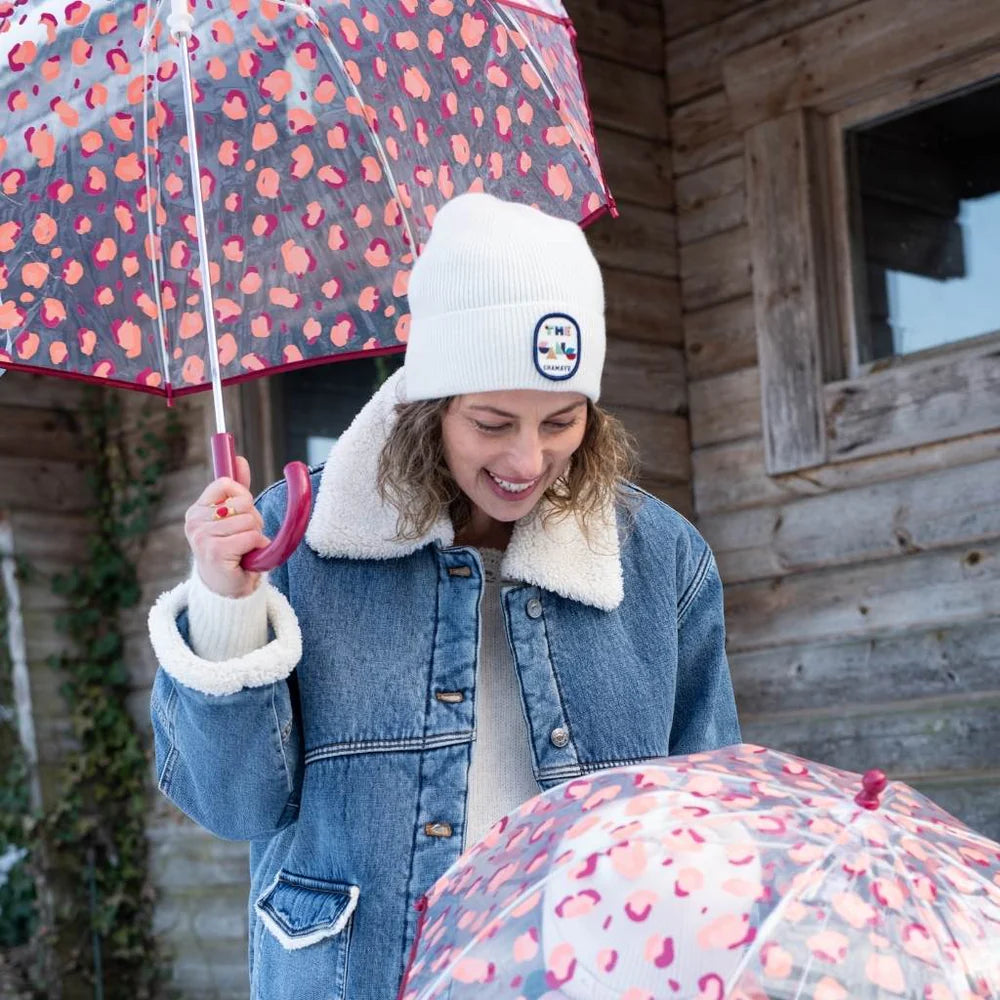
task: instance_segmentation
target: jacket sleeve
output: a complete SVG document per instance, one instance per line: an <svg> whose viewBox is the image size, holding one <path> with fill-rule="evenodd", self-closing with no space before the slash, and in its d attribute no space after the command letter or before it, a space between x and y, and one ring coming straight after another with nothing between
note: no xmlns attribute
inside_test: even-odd
<svg viewBox="0 0 1000 1000"><path fill-rule="evenodd" d="M187 599L189 580L161 596L149 613L150 637L159 665L150 700L159 788L178 808L214 834L229 839L250 840L272 835L296 819L302 775L301 727L292 673L301 656L301 635L296 618L284 592L287 588L286 566L272 571L267 589L268 643L246 654L217 662L198 657L188 644ZM276 531L265 511L265 531Z"/></svg>
<svg viewBox="0 0 1000 1000"><path fill-rule="evenodd" d="M711 549L701 540L702 550L692 575L678 600L678 662L674 712L669 749L672 755L698 752L738 743L741 739L733 690L725 649L725 633L722 585Z"/></svg>

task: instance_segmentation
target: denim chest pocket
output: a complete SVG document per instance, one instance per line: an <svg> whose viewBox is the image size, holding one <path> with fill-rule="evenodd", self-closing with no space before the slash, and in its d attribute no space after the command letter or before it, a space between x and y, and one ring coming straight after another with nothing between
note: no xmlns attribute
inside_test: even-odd
<svg viewBox="0 0 1000 1000"><path fill-rule="evenodd" d="M255 909L258 920L255 936L253 971L253 1000L346 1000L351 920L359 895L358 886L281 871L275 880L256 901Z"/></svg>

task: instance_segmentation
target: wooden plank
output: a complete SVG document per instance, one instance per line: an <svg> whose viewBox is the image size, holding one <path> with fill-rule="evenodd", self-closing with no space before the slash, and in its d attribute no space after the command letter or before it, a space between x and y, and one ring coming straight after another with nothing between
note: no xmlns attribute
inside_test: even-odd
<svg viewBox="0 0 1000 1000"><path fill-rule="evenodd" d="M775 577L832 566L874 561L904 553L975 544L1000 537L1000 458L941 470L916 477L869 485L761 508L704 516L698 524L715 551L723 579L728 583ZM692 429L696 429L694 388L692 384Z"/></svg>
<svg viewBox="0 0 1000 1000"><path fill-rule="evenodd" d="M64 461L51 461L46 458L30 457L0 456L0 507L13 511L26 508L41 509L70 513L77 513L87 510L91 503L82 466L76 462Z"/></svg>
<svg viewBox="0 0 1000 1000"><path fill-rule="evenodd" d="M650 71L662 72L664 56L663 41L663 12L659 6L635 0L570 0L566 7L577 33L576 43L580 52L597 55L630 66L640 66Z"/></svg>
<svg viewBox="0 0 1000 1000"><path fill-rule="evenodd" d="M825 386L825 407L830 461L835 461L920 445L933 441L1000 428L1000 336L993 336L965 349L951 347L920 360L913 359L879 372L870 372L858 378Z"/></svg>
<svg viewBox="0 0 1000 1000"><path fill-rule="evenodd" d="M737 440L761 431L761 404L759 370L755 367L689 383L690 411L692 446L696 448L731 440Z"/></svg>
<svg viewBox="0 0 1000 1000"><path fill-rule="evenodd" d="M794 4L786 0L768 0L752 4L714 21L680 39L671 38L666 50L666 67L671 103L677 105L723 86L722 68L725 58L734 53L812 21L857 2L857 0L795 0Z"/></svg>
<svg viewBox="0 0 1000 1000"><path fill-rule="evenodd" d="M59 377L38 375L25 372L0 369L0 407L13 406L35 407L43 409L56 409L71 410L77 406L86 388L82 382Z"/></svg>
<svg viewBox="0 0 1000 1000"><path fill-rule="evenodd" d="M678 273L676 242L676 221L674 213L619 201L620 216L616 219L605 216L593 223L586 231L588 242L602 265L662 277L676 277Z"/></svg>
<svg viewBox="0 0 1000 1000"><path fill-rule="evenodd" d="M724 91L720 90L682 106L672 113L670 121L673 161L675 178L720 161L741 154L743 149L742 135L733 126L729 101Z"/></svg>
<svg viewBox="0 0 1000 1000"><path fill-rule="evenodd" d="M644 489L666 503L676 511L689 519L693 517L693 508L690 483L668 483L649 478L641 478L638 484Z"/></svg>
<svg viewBox="0 0 1000 1000"><path fill-rule="evenodd" d="M687 387L683 354L679 349L635 341L609 339L603 378L601 402L608 407L623 406L646 409L656 413L687 415Z"/></svg>
<svg viewBox="0 0 1000 1000"><path fill-rule="evenodd" d="M924 77L942 66L967 60L995 48L1000 40L1000 21L992 4L977 0L951 0L946 4L906 3L903 15L899 0L868 0L735 54L725 61L723 76L736 128L744 129L794 109L813 106L828 113L886 88L894 81Z"/></svg>
<svg viewBox="0 0 1000 1000"><path fill-rule="evenodd" d="M684 333L681 317L679 279L647 275L605 266L602 270L605 287L606 321L608 338L640 340L672 347L683 347Z"/></svg>
<svg viewBox="0 0 1000 1000"><path fill-rule="evenodd" d="M623 421L638 447L640 463L639 478L652 480L663 483L685 484L690 482L691 472L688 422L686 417L660 414L624 406L616 406L607 408Z"/></svg>
<svg viewBox="0 0 1000 1000"><path fill-rule="evenodd" d="M746 221L745 172L744 157L737 156L684 176L678 180L676 193L679 243L686 245L730 229L744 225Z"/></svg>
<svg viewBox="0 0 1000 1000"><path fill-rule="evenodd" d="M990 620L942 629L923 629L864 640L823 644L798 644L755 652L730 654L729 663L742 716L759 716L762 720L775 711L821 710L852 704L965 695L971 699L984 692L995 691L1000 675L1000 620Z"/></svg>
<svg viewBox="0 0 1000 1000"><path fill-rule="evenodd" d="M930 771L959 774L996 765L996 748L1000 741L1000 691L984 695L973 701L900 703L890 706L874 706L864 711L841 713L820 719L811 716L783 718L755 718L741 721L745 739L856 772L878 767L894 777L908 782Z"/></svg>
<svg viewBox="0 0 1000 1000"><path fill-rule="evenodd" d="M1000 841L1000 771L993 769L942 777L918 778L912 782L913 786L950 814L959 819L973 829L996 841Z"/></svg>
<svg viewBox="0 0 1000 1000"><path fill-rule="evenodd" d="M693 379L706 378L757 364L757 345L752 296L748 296L686 314L684 318L685 350L689 377Z"/></svg>
<svg viewBox="0 0 1000 1000"><path fill-rule="evenodd" d="M797 112L760 124L746 135L748 206L755 320L757 329L766 465L771 474L817 465L825 460L826 445L822 403L822 353L820 341L823 312L815 264L818 235L809 174L807 127L805 115Z"/></svg>
<svg viewBox="0 0 1000 1000"><path fill-rule="evenodd" d="M831 569L730 586L726 591L728 647L732 652L779 646L875 636L904 630L963 623L1000 615L1000 539L968 548L919 553L865 565Z"/></svg>
<svg viewBox="0 0 1000 1000"><path fill-rule="evenodd" d="M580 57L595 124L643 137L665 141L668 137L666 88L660 65L652 72L632 67L592 54L583 53Z"/></svg>
<svg viewBox="0 0 1000 1000"><path fill-rule="evenodd" d="M80 457L80 443L76 420L70 411L63 409L45 409L35 406L15 406L0 404L0 455L61 461L72 461Z"/></svg>
<svg viewBox="0 0 1000 1000"><path fill-rule="evenodd" d="M1000 455L1000 433L991 432L933 444L917 449L906 449L877 456L835 463L777 477L769 476L764 469L762 443L758 437L695 450L693 457L695 503L700 515L725 510L732 510L875 483L913 476L949 467L987 460Z"/></svg>
<svg viewBox="0 0 1000 1000"><path fill-rule="evenodd" d="M740 9L753 5L753 0L665 0L664 5L665 24L667 36L672 39L706 25L720 20Z"/></svg>
<svg viewBox="0 0 1000 1000"><path fill-rule="evenodd" d="M685 311L694 311L751 293L751 242L748 228L743 226L680 248L682 303Z"/></svg>
<svg viewBox="0 0 1000 1000"><path fill-rule="evenodd" d="M668 210L674 207L672 168L669 145L663 140L642 138L604 127L596 127L596 137L601 161L608 186L616 199L654 208Z"/></svg>

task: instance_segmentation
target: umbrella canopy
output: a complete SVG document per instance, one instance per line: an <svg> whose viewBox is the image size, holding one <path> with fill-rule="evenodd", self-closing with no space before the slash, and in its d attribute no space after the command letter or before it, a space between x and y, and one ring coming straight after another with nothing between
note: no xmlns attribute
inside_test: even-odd
<svg viewBox="0 0 1000 1000"><path fill-rule="evenodd" d="M750 745L598 773L552 789L503 820L436 883L426 899L411 964L400 996L405 1000L504 998L527 1000L771 1000L905 997L938 1000L1000 997L1000 845L979 836L915 791L874 771L863 777Z"/></svg>
<svg viewBox="0 0 1000 1000"><path fill-rule="evenodd" d="M31 4L0 2L0 98L5 116L0 159L0 365L99 379L169 395L207 387L213 322L222 379L229 381L338 356L401 349L407 338L406 275L441 203L456 193L480 189L585 223L612 205L600 171L569 20L558 0L504 3L487 0L377 0L319 3L231 0L193 4L189 43L179 48L168 29L169 5L120 0L33 0ZM207 230L207 249L200 252L182 77L185 58L191 68L200 196ZM215 300L206 317L205 280Z"/></svg>

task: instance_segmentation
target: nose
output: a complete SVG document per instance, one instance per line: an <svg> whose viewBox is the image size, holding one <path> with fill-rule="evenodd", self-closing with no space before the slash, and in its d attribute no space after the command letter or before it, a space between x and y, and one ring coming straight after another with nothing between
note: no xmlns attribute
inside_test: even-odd
<svg viewBox="0 0 1000 1000"><path fill-rule="evenodd" d="M521 481L532 480L540 477L545 467L545 457L541 439L537 431L532 428L525 428L514 440L508 456L509 467L505 472Z"/></svg>

